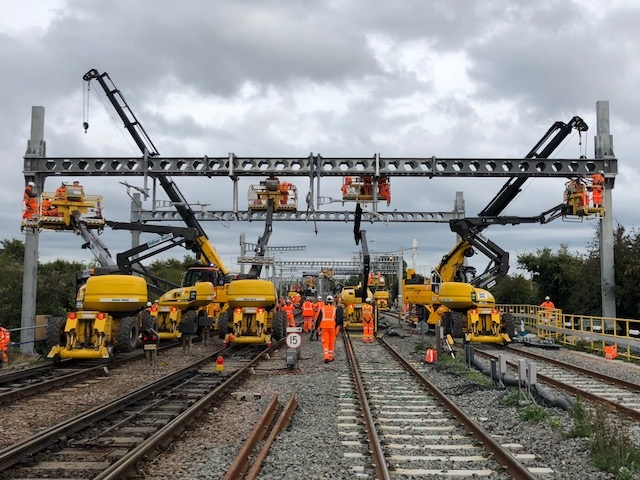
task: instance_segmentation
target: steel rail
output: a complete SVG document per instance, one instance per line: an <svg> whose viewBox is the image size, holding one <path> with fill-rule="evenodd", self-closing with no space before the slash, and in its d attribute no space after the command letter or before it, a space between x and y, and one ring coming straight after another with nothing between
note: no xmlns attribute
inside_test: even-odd
<svg viewBox="0 0 640 480"><path fill-rule="evenodd" d="M353 348L350 337L347 332L343 332L343 339L347 358L351 367L358 396L359 403L363 414L364 425L371 450L372 458L377 480L390 480L391 477L385 457L380 438L379 438L371 410L367 398L363 380L360 374L359 367Z"/></svg>
<svg viewBox="0 0 640 480"><path fill-rule="evenodd" d="M510 452L505 449L488 433L459 407L434 385L430 382L408 362L390 345L380 338L379 341L405 369L413 375L443 406L447 411L453 415L462 426L482 444L486 451L492 454L497 462L501 464L514 480L532 480L536 478L521 463L516 460Z"/></svg>

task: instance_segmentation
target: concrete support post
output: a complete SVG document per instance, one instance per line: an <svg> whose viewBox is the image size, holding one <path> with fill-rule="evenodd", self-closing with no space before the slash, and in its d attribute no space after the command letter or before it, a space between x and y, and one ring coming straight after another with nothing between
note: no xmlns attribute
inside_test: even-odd
<svg viewBox="0 0 640 480"><path fill-rule="evenodd" d="M38 228L26 229L24 263L21 321L21 341L20 350L22 354L31 355L35 353L33 341L35 337L34 327L35 323L37 288L39 237ZM34 106L32 110L31 125L31 135L24 158L24 166L25 184L29 181L35 181L38 194L42 193L44 185L44 178L36 178L30 173L29 159L46 157L46 145L44 141L44 125L45 111L44 107Z"/></svg>
<svg viewBox="0 0 640 480"><path fill-rule="evenodd" d="M141 198L141 194L137 192L133 194L131 204L131 222L135 223L140 221L142 208ZM140 244L141 232L132 230L131 232L132 238L131 247L134 248L138 247ZM134 258L138 258L137 254Z"/></svg>
<svg viewBox="0 0 640 480"><path fill-rule="evenodd" d="M615 291L614 250L613 209L612 192L614 185L614 179L607 176L608 172L605 167L605 186L604 201L605 215L600 221L600 240L601 285L602 307L602 317L616 318ZM597 115L597 134L594 141L596 159L614 159L613 146L613 138L610 132L609 101L598 101L596 105ZM606 329L614 326L605 325Z"/></svg>
<svg viewBox="0 0 640 480"><path fill-rule="evenodd" d="M401 252L397 257L397 277L398 287L397 308L400 309L403 307L402 295L403 295L402 287L403 273L403 256Z"/></svg>
<svg viewBox="0 0 640 480"><path fill-rule="evenodd" d="M240 236L240 254L241 258L245 257L246 253L245 233L241 233ZM240 273L243 274L245 273L245 266L242 262L240 265Z"/></svg>

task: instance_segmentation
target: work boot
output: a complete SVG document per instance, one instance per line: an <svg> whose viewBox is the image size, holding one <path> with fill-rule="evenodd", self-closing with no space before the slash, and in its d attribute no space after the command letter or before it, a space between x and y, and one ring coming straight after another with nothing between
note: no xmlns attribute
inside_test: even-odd
<svg viewBox="0 0 640 480"><path fill-rule="evenodd" d="M325 364L329 363L331 361L329 359L325 358L324 361Z"/></svg>

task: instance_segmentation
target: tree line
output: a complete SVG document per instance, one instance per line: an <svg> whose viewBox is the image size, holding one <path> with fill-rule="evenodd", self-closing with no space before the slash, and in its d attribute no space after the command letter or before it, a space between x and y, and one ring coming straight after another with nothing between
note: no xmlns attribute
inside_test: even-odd
<svg viewBox="0 0 640 480"><path fill-rule="evenodd" d="M584 254L569 251L567 244L554 251L547 247L517 256L518 267L527 274L509 274L491 290L499 304L540 304L545 296L549 295L557 307L569 313L601 316L601 290L599 245L597 231ZM627 231L620 225L614 230L615 292L617 314L619 318L640 318L640 290L637 285L640 274L640 233L636 231ZM65 316L67 312L75 309L75 273L95 265L58 259L53 262L39 263L37 285L36 314L48 314L56 316ZM0 240L0 323L7 328L19 328L21 320L24 248L24 242L18 239ZM178 284L184 271L196 262L195 257L186 254L182 260L172 259L154 261L147 267L152 274ZM394 279L389 276L387 280L393 299L397 294Z"/></svg>

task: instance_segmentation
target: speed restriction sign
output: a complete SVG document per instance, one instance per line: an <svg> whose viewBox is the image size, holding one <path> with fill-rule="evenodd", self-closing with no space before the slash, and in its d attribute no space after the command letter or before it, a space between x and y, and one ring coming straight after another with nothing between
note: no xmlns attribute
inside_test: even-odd
<svg viewBox="0 0 640 480"><path fill-rule="evenodd" d="M299 348L301 344L301 336L297 333L291 333L287 335L286 339L286 343L287 347L292 348Z"/></svg>

